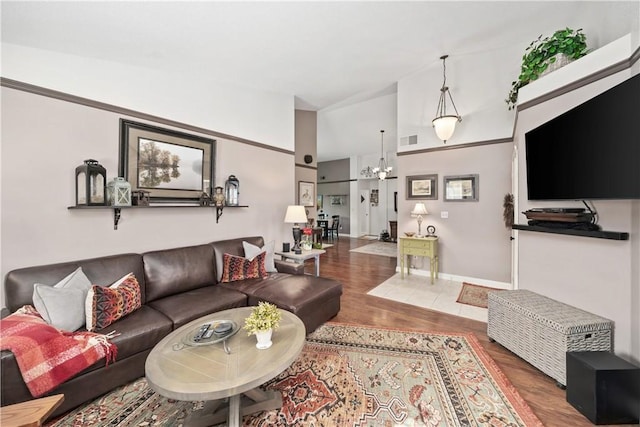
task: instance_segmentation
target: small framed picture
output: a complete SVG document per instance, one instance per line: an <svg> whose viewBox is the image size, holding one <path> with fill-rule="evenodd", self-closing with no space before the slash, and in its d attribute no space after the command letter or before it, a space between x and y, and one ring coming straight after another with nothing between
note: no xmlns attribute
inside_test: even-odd
<svg viewBox="0 0 640 427"><path fill-rule="evenodd" d="M449 176L444 176L444 186L445 190L444 199L446 201L479 201L479 175L475 174L471 175Z"/></svg>
<svg viewBox="0 0 640 427"><path fill-rule="evenodd" d="M298 186L299 196L298 204L307 207L315 207L315 184L312 182L299 181Z"/></svg>
<svg viewBox="0 0 640 427"><path fill-rule="evenodd" d="M438 197L437 192L438 174L431 174L429 175L421 175L407 176L407 199L426 199L437 200Z"/></svg>

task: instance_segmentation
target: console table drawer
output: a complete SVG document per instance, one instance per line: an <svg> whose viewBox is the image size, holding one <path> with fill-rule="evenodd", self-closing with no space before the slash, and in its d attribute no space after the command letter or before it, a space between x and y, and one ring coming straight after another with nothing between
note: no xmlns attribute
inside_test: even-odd
<svg viewBox="0 0 640 427"><path fill-rule="evenodd" d="M432 255L432 251L430 249L418 248L409 248L405 247L403 253L404 251L404 255L424 256L428 257Z"/></svg>
<svg viewBox="0 0 640 427"><path fill-rule="evenodd" d="M431 243L431 241L424 239L426 240L422 240L415 238L417 239L403 239L402 244L402 245L405 249L406 250L412 248L423 248Z"/></svg>

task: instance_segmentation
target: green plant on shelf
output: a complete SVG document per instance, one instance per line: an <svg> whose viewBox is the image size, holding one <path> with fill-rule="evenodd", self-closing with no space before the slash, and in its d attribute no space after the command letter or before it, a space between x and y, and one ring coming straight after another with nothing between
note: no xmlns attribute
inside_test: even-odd
<svg viewBox="0 0 640 427"><path fill-rule="evenodd" d="M557 30L553 35L543 38L541 34L536 40L532 41L526 49L522 59L521 71L517 80L512 82L512 87L505 102L509 105L509 110L515 108L517 102L519 89L536 80L547 70L549 66L558 60L558 55L564 54L571 61L585 56L588 52L585 35L581 29L575 30L568 28Z"/></svg>

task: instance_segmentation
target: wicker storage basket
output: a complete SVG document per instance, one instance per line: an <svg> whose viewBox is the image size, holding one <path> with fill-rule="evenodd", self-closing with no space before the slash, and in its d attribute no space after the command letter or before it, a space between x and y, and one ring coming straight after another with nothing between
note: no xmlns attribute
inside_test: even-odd
<svg viewBox="0 0 640 427"><path fill-rule="evenodd" d="M488 292L488 323L487 332L488 336L554 379L561 385L566 385L566 352L585 351L612 351L612 321L526 290Z"/></svg>

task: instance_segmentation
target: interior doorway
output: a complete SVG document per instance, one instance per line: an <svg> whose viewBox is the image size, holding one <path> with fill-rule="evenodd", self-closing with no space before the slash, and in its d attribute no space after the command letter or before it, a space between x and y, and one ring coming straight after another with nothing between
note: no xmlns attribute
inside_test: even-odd
<svg viewBox="0 0 640 427"><path fill-rule="evenodd" d="M359 205L358 214L359 232L359 236L365 236L370 235L370 205L369 200L370 194L370 190L366 190L362 189L364 190L360 190Z"/></svg>

